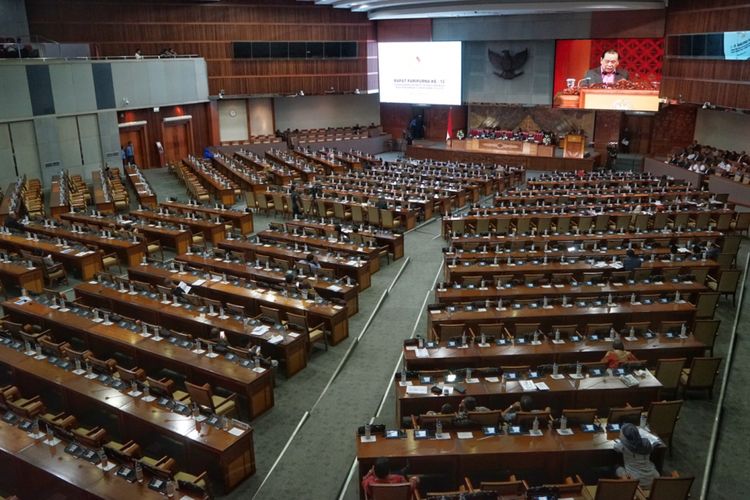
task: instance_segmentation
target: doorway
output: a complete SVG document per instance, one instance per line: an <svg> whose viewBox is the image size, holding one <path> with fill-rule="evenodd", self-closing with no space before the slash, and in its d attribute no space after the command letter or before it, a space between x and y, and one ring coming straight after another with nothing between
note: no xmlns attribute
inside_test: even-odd
<svg viewBox="0 0 750 500"><path fill-rule="evenodd" d="M145 146L147 143L146 125L138 125L140 126L135 126L120 128L119 133L121 147L125 147L130 142L132 141L135 160L135 164L142 168L148 168L149 166L146 153Z"/></svg>
<svg viewBox="0 0 750 500"><path fill-rule="evenodd" d="M163 123L163 136L164 160L168 163L179 162L188 156L193 149L192 144L192 128L190 119L185 121Z"/></svg>

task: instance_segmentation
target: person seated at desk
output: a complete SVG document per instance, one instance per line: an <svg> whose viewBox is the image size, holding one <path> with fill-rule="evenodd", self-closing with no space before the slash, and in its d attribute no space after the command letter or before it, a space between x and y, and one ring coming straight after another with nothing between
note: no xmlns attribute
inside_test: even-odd
<svg viewBox="0 0 750 500"><path fill-rule="evenodd" d="M388 207L387 201L386 201L385 197L381 196L380 196L375 204L375 207L379 209L387 209Z"/></svg>
<svg viewBox="0 0 750 500"><path fill-rule="evenodd" d="M482 406L477 406L477 400L472 396L468 396L463 399L459 405L458 412L459 417L463 416L464 418L470 412L487 412L491 411L490 409Z"/></svg>
<svg viewBox="0 0 750 500"><path fill-rule="evenodd" d="M503 419L505 422L512 423L516 420L516 416L518 412L545 413L550 413L550 407L546 407L542 410L534 409L535 405L532 397L528 395L523 395L520 400L512 404L506 409L503 412Z"/></svg>
<svg viewBox="0 0 750 500"><path fill-rule="evenodd" d="M643 261L638 257L637 257L633 249L628 249L626 252L626 256L622 262L623 266L623 270L630 271L641 267Z"/></svg>
<svg viewBox="0 0 750 500"><path fill-rule="evenodd" d="M347 243L351 241L350 237L347 233L343 232L342 226L340 224L336 224L334 227L334 235L333 235L336 240L340 242L345 242Z"/></svg>
<svg viewBox="0 0 750 500"><path fill-rule="evenodd" d="M631 362L638 361L636 357L629 351L625 350L623 342L619 339L613 341L612 349L608 351L602 359L601 362L606 363L608 368L612 369L617 368L622 364Z"/></svg>
<svg viewBox="0 0 750 500"><path fill-rule="evenodd" d="M395 473L391 473L389 459L382 457L377 459L374 465L363 478L361 484L367 498L372 498L373 492L371 486L374 484L388 484L411 483L412 496L419 483L419 478L415 476L407 479L404 470Z"/></svg>
<svg viewBox="0 0 750 500"><path fill-rule="evenodd" d="M617 452L622 454L624 465L616 468L616 475L623 479L628 478L637 479L641 488L650 489L653 480L660 475L653 462L651 462L650 457L653 447L649 440L641 437L638 427L630 423L626 423L622 425L619 439L615 440L613 449Z"/></svg>
<svg viewBox="0 0 750 500"><path fill-rule="evenodd" d="M173 296L178 298L182 296L187 290L184 288L190 289L184 282L176 283L170 278L165 278L164 281L163 286L169 288Z"/></svg>
<svg viewBox="0 0 750 500"><path fill-rule="evenodd" d="M321 269L321 266L317 260L316 255L310 253L300 262L309 266L311 271L315 274Z"/></svg>
<svg viewBox="0 0 750 500"><path fill-rule="evenodd" d="M442 415L454 413L453 407L450 403L446 403L441 406L440 412L436 412L432 410L426 412L425 414L428 415L432 416L442 414L444 414Z"/></svg>

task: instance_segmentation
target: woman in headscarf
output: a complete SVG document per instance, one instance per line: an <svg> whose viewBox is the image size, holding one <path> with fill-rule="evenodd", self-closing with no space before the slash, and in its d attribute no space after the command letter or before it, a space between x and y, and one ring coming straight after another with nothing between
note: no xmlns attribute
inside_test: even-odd
<svg viewBox="0 0 750 500"><path fill-rule="evenodd" d="M617 476L621 478L630 478L638 480L641 488L650 489L653 479L660 475L650 458L651 453L653 448L648 439L641 437L638 427L630 423L626 423L621 426L620 439L615 442L614 450L622 454L624 465L623 467L618 467L616 471Z"/></svg>

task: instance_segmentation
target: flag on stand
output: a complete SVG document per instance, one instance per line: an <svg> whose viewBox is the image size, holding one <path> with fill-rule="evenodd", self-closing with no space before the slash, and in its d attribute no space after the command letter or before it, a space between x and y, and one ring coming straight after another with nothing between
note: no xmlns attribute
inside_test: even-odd
<svg viewBox="0 0 750 500"><path fill-rule="evenodd" d="M452 127L453 129L452 120L452 107L450 107L449 110L447 122L446 141L447 142L451 140L452 136Z"/></svg>

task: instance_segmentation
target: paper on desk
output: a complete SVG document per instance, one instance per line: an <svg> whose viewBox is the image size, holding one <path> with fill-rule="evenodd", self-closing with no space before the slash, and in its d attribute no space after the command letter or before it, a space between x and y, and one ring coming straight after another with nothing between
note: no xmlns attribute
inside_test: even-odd
<svg viewBox="0 0 750 500"><path fill-rule="evenodd" d="M449 440L451 437L449 432L443 432L443 433L435 435L435 439L440 440Z"/></svg>
<svg viewBox="0 0 750 500"><path fill-rule="evenodd" d="M407 394L424 395L428 394L428 387L423 385L414 385L410 386L407 386L406 391Z"/></svg>
<svg viewBox="0 0 750 500"><path fill-rule="evenodd" d="M239 428L241 427L234 427L228 431L231 434L235 436L241 436L245 431L246 430Z"/></svg>
<svg viewBox="0 0 750 500"><path fill-rule="evenodd" d="M284 339L282 335L273 335L268 341L269 343L274 344L278 344L282 342L283 340Z"/></svg>
<svg viewBox="0 0 750 500"><path fill-rule="evenodd" d="M293 338L297 338L301 335L299 333L293 332L289 332L288 335L289 336Z"/></svg>
<svg viewBox="0 0 750 500"><path fill-rule="evenodd" d="M544 382L538 382L535 384L537 389L542 391L546 391L550 390L549 386Z"/></svg>
<svg viewBox="0 0 750 500"><path fill-rule="evenodd" d="M529 380L520 380L519 383L523 391L533 391L537 390L536 384L533 381Z"/></svg>
<svg viewBox="0 0 750 500"><path fill-rule="evenodd" d="M490 377L485 377L485 381L492 383L496 383L500 382L499 378L497 377L492 376Z"/></svg>
<svg viewBox="0 0 750 500"><path fill-rule="evenodd" d="M415 351L417 350L417 346L406 346L405 349L407 351Z"/></svg>
<svg viewBox="0 0 750 500"><path fill-rule="evenodd" d="M474 437L472 432L457 432L457 435L458 439L471 439Z"/></svg>
<svg viewBox="0 0 750 500"><path fill-rule="evenodd" d="M417 358L425 358L429 357L429 351L425 348L421 348L423 349L416 349L415 352Z"/></svg>
<svg viewBox="0 0 750 500"><path fill-rule="evenodd" d="M254 328L251 332L252 335L260 336L266 333L270 328L268 325L262 325Z"/></svg>
<svg viewBox="0 0 750 500"><path fill-rule="evenodd" d="M338 292L342 290L342 288L336 285L331 285L330 287L329 285L329 290L336 292Z"/></svg>

